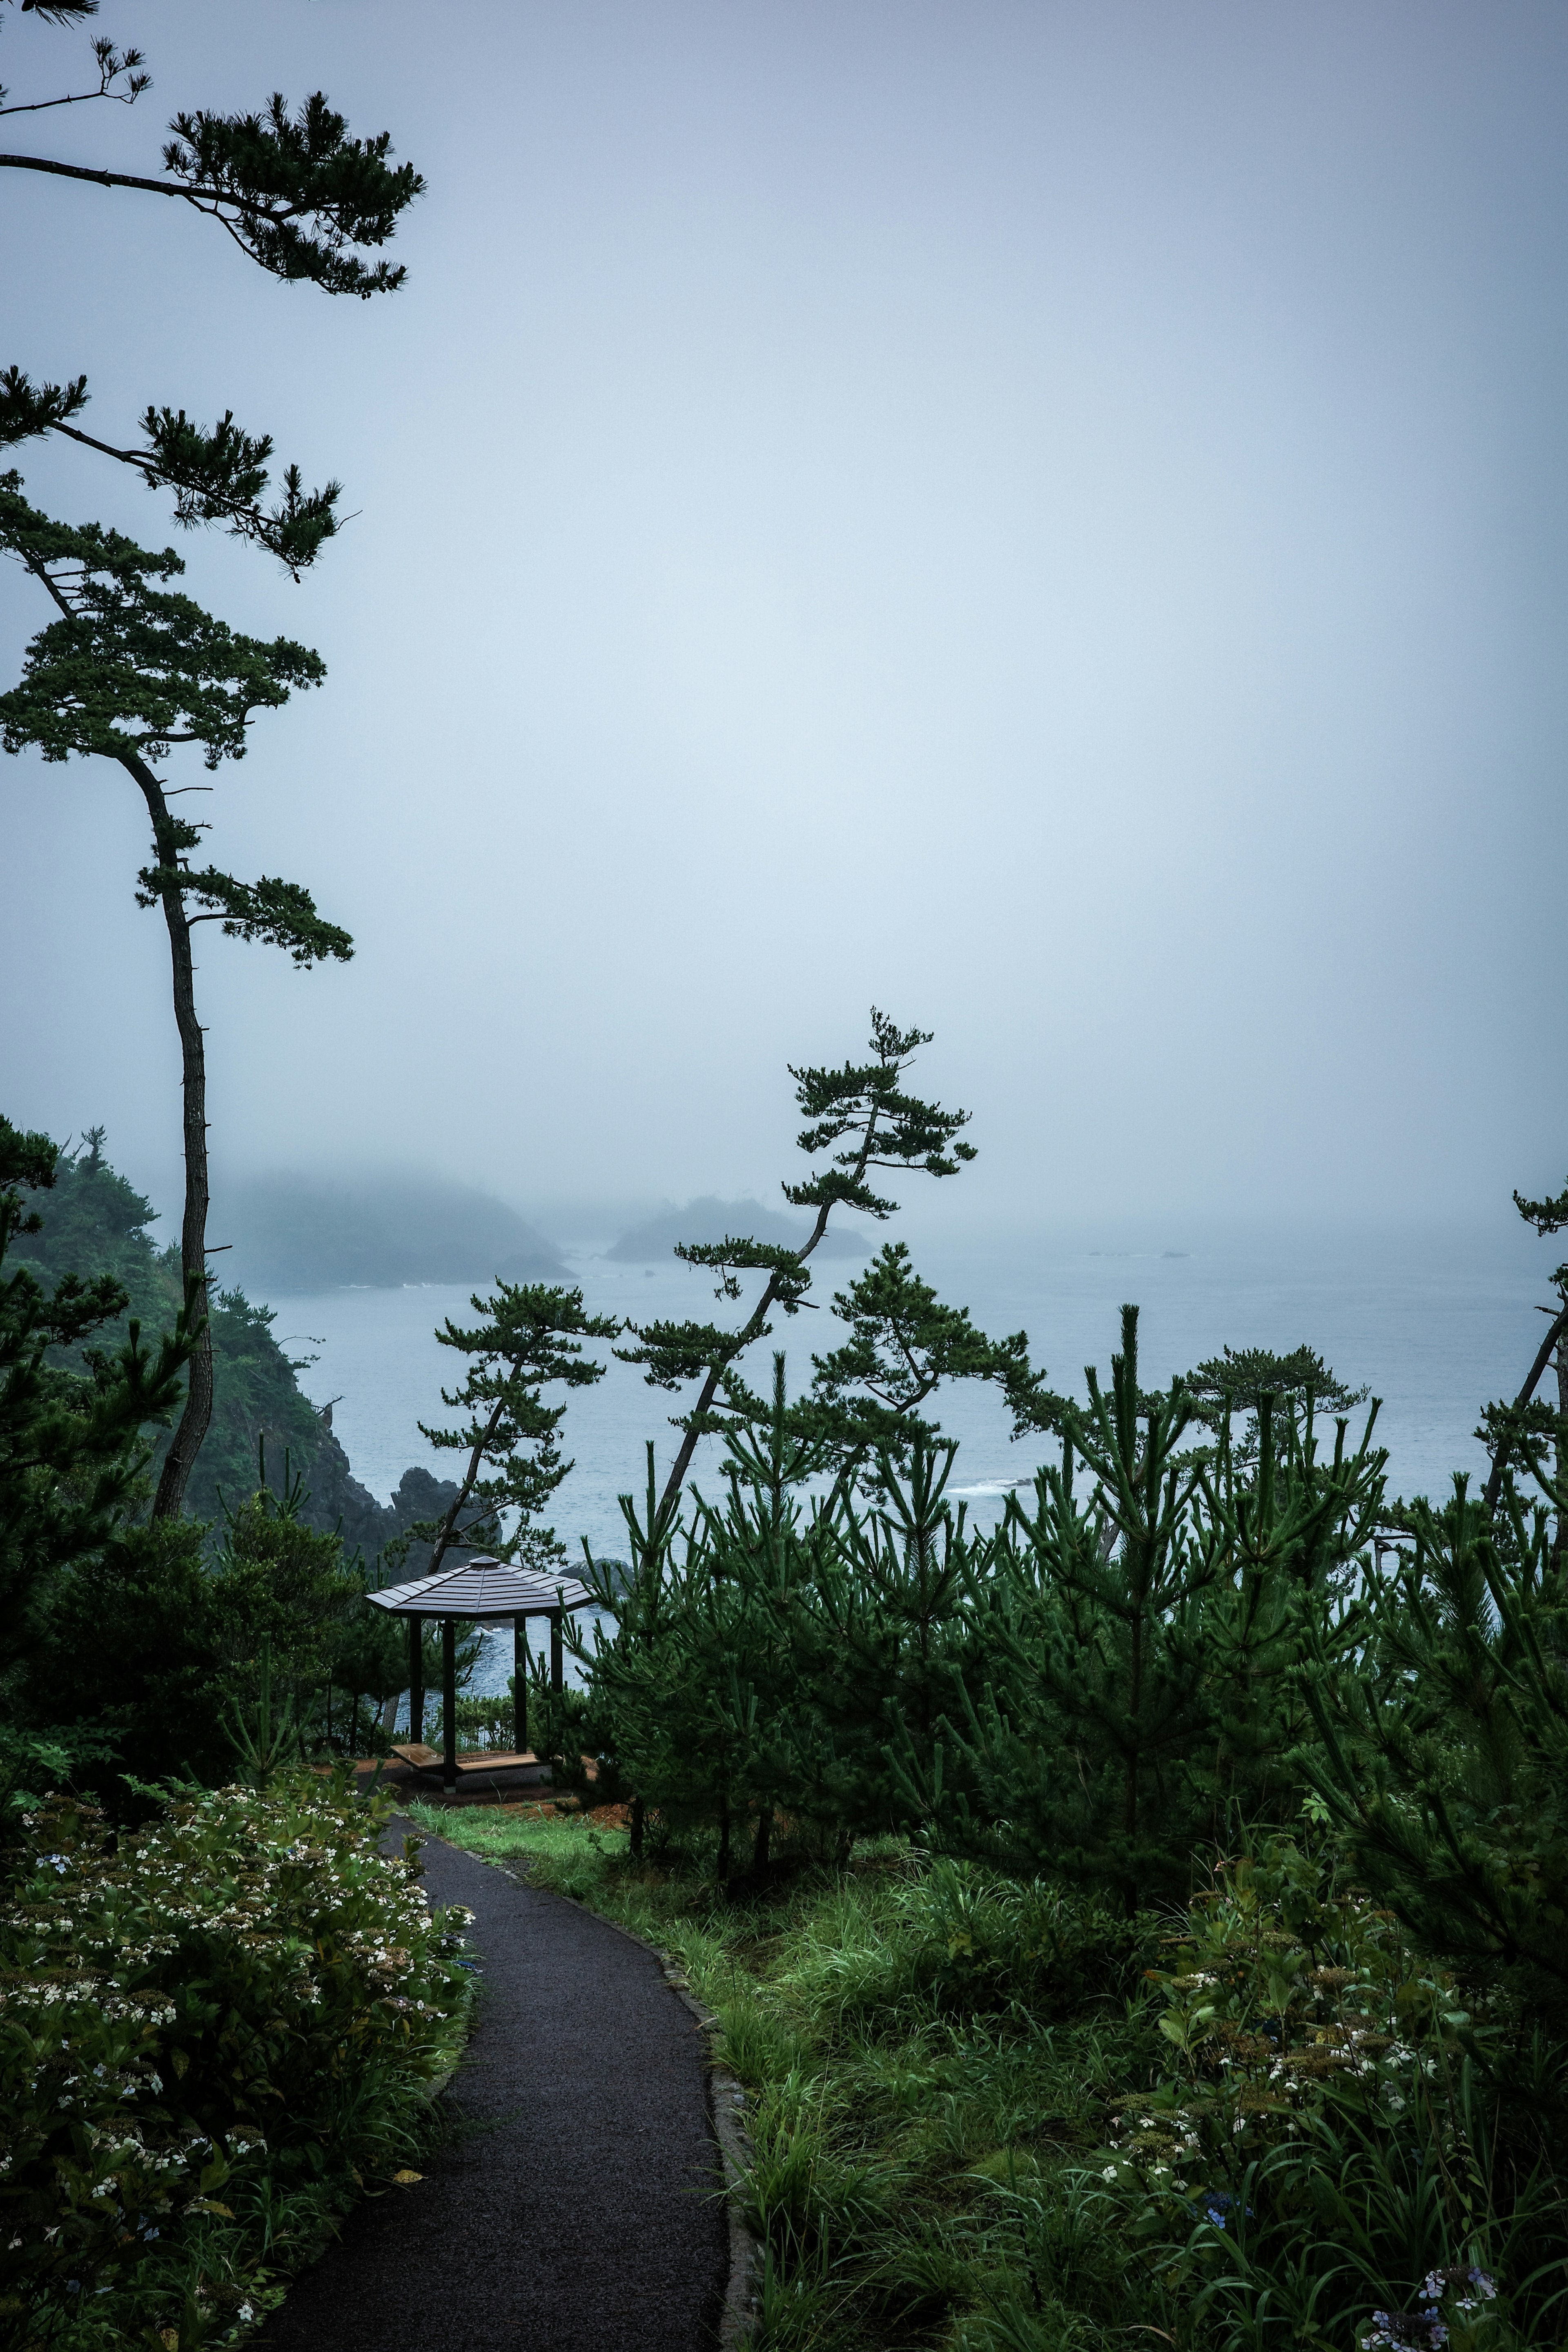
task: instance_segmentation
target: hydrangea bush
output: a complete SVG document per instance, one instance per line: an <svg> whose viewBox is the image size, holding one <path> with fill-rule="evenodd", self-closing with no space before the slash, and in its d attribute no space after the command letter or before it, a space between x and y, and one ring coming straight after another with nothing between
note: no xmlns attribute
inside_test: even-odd
<svg viewBox="0 0 1568 2352"><path fill-rule="evenodd" d="M391 1804L359 1802L345 1784L302 1771L267 1786L198 1792L116 1846L93 1808L56 1801L27 1820L28 1845L0 1923L0 2339L31 2348L159 2345L171 2352L236 2338L279 2296L279 2278L318 2249L335 2212L405 2172L427 2124L430 2092L459 2052L471 1979L459 1957L466 1912L428 1910L412 1852L393 1860L378 1845Z"/></svg>
<svg viewBox="0 0 1568 2352"><path fill-rule="evenodd" d="M1123 2231L1182 2305L1201 2315L1215 2341L1242 2340L1264 2323L1313 2347L1479 2348L1560 2339L1540 2334L1542 2282L1517 2277L1519 2336L1505 2327L1495 2278L1514 2270L1513 2243L1537 2184L1505 2181L1489 2144L1465 2050L1481 2021L1462 2005L1453 1975L1415 1954L1393 1914L1336 1883L1331 1854L1280 1839L1217 1871L1213 1888L1192 1905L1184 1932L1168 1937L1172 1965L1147 1972L1170 2062L1162 2080L1110 2105L1110 2137L1091 2194L1110 2201Z"/></svg>
<svg viewBox="0 0 1568 2352"><path fill-rule="evenodd" d="M1160 2032L1172 2047L1173 2070L1156 2095L1131 2098L1113 2114L1116 2169L1181 2196L1233 2185L1237 2168L1299 2130L1328 2100L1376 2105L1394 2116L1440 2068L1454 2029L1470 2021L1457 2007L1451 1976L1414 1957L1392 1914L1359 1895L1334 1890L1323 1862L1287 1841L1269 1841L1259 1856L1221 1866L1213 1889L1192 1904L1186 1934L1175 1939L1175 1967L1147 1972L1161 2001Z"/></svg>

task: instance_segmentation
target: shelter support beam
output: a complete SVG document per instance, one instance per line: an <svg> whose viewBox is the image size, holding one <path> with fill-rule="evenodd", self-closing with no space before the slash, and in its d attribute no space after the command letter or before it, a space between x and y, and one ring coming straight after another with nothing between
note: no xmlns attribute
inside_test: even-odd
<svg viewBox="0 0 1568 2352"><path fill-rule="evenodd" d="M409 1618L409 1715L407 1737L412 1743L422 1744L424 1736L424 1709L422 1618L415 1614Z"/></svg>
<svg viewBox="0 0 1568 2352"><path fill-rule="evenodd" d="M563 1688L563 1673L562 1623L563 1620L562 1611L558 1608L550 1612L551 1678L552 1693L560 1694Z"/></svg>
<svg viewBox="0 0 1568 2352"><path fill-rule="evenodd" d="M528 1666L527 1620L521 1613L513 1620L514 1636L514 1741L517 1751L521 1754L528 1753Z"/></svg>
<svg viewBox="0 0 1568 2352"><path fill-rule="evenodd" d="M446 1793L455 1795L457 1787L456 1664L455 1620L448 1616L442 1619L443 1648L443 1783Z"/></svg>

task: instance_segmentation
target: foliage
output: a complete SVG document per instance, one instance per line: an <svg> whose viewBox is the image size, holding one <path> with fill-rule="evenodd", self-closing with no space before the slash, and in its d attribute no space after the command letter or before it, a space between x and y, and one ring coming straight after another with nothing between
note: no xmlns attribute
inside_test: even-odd
<svg viewBox="0 0 1568 2352"><path fill-rule="evenodd" d="M85 1371L87 1345L124 1344L130 1316L147 1328L174 1328L183 1297L178 1243L161 1249L148 1228L157 1222L157 1212L104 1156L104 1129L89 1127L77 1150L58 1152L52 1187L23 1192L28 1226L13 1244L14 1254L47 1291L76 1276L86 1282L107 1278L124 1294L124 1307L85 1342L50 1349L48 1364ZM300 1363L289 1356L274 1336L275 1310L257 1305L231 1287L210 1297L208 1317L214 1360L213 1414L208 1434L187 1488L187 1503L195 1518L220 1523L225 1498L243 1497L256 1482L258 1444L264 1443L269 1458L316 1486L315 1466L326 1447L323 1423L297 1383ZM145 1432L154 1472L168 1444L168 1433L154 1424Z"/></svg>
<svg viewBox="0 0 1568 2352"><path fill-rule="evenodd" d="M33 745L47 761L90 754L163 760L174 742L202 744L208 769L245 756L247 723L256 709L281 707L295 690L320 683L325 667L309 649L281 636L269 644L234 633L185 596L159 584L184 573L184 561L169 547L155 554L99 524L67 527L27 504L15 473L0 477L0 544L47 586L55 583L60 616L36 635L25 659L22 684L0 699L5 748L14 753ZM183 826L177 848L198 845L195 828Z"/></svg>
<svg viewBox="0 0 1568 2352"><path fill-rule="evenodd" d="M573 1465L562 1460L556 1434L567 1404L546 1405L542 1391L556 1384L571 1390L593 1384L603 1376L604 1366L584 1355L584 1339L617 1337L622 1327L615 1318L586 1314L579 1288L501 1281L488 1298L476 1294L469 1300L480 1322L464 1328L447 1318L436 1335L439 1342L472 1359L464 1381L455 1391L441 1391L443 1402L467 1417L456 1427L419 1427L432 1445L468 1454L466 1469L443 1520L416 1527L412 1532L434 1539L428 1573L434 1573L451 1543L479 1548L546 1572L558 1571L566 1555L551 1529L533 1525Z"/></svg>
<svg viewBox="0 0 1568 2352"><path fill-rule="evenodd" d="M16 1727L22 1676L42 1637L46 1615L62 1577L102 1555L147 1459L141 1437L146 1423L173 1410L182 1368L195 1348L192 1318L183 1308L155 1349L144 1345L133 1319L115 1357L95 1349L80 1372L59 1369L50 1359L101 1334L128 1302L111 1274L66 1276L47 1297L26 1264L8 1271L4 1262L15 1238L37 1230L37 1214L26 1206L26 1195L51 1189L58 1156L47 1137L22 1133L0 1118L0 1702ZM0 1809L28 1758L10 1751L16 1729L0 1736Z"/></svg>
<svg viewBox="0 0 1568 2352"><path fill-rule="evenodd" d="M74 1564L55 1588L26 1692L30 1711L73 1751L72 1784L93 1794L113 1818L145 1815L150 1802L134 1787L191 1778L209 1785L226 1780L234 1766L222 1719L229 1697L227 1643L216 1587L204 1559L204 1528L194 1521L121 1525L100 1552Z"/></svg>
<svg viewBox="0 0 1568 2352"><path fill-rule="evenodd" d="M79 1148L55 1147L51 1183L25 1192L26 1217L12 1245L13 1255L51 1286L69 1276L109 1280L124 1294L128 1309L145 1322L163 1317L171 1321L181 1301L177 1265L157 1252L147 1230L159 1213L104 1157L102 1127L87 1130ZM81 1345L55 1358L80 1370L87 1367ZM104 1327L118 1332L120 1322Z"/></svg>
<svg viewBox="0 0 1568 2352"><path fill-rule="evenodd" d="M1528 2013L1562 2038L1568 2015L1568 1586L1545 1509L1525 1516L1514 1499L1510 1544L1460 1477L1442 1511L1419 1504L1406 1516L1414 1541L1391 1570L1371 1580L1373 1636L1363 1673L1317 1657L1303 1679L1322 1744L1302 1765L1345 1839L1358 1873L1396 1910L1422 1948L1489 1981L1500 1976Z"/></svg>
<svg viewBox="0 0 1568 2352"><path fill-rule="evenodd" d="M399 289L407 272L383 260L368 262L355 247L374 253L389 242L405 209L424 192L425 181L412 166L391 163L389 133L356 138L319 91L291 111L279 93L256 112L228 114L196 109L175 113L162 156L165 180L11 154L0 159L9 168L36 169L174 199L217 221L239 248L269 273L288 281L309 280L330 293L364 298ZM14 113L110 96L132 105L153 85L141 51L120 52L100 38L92 43L99 89L3 110ZM42 22L71 25L96 11L97 0L57 0L36 10Z"/></svg>
<svg viewBox="0 0 1568 2352"><path fill-rule="evenodd" d="M303 1478L287 1475L277 1491L268 1485L265 1445L251 1471L264 1482L223 1509L217 1532L188 1519L121 1523L95 1556L75 1563L54 1582L19 1702L25 1722L68 1748L73 1780L118 1820L145 1815L148 1784L176 1779L215 1784L234 1769L236 1717L253 1726L264 1683L274 1685L283 1749L293 1757L360 1744L359 1702L384 1703L406 1688L407 1648L404 1627L365 1606L367 1574L336 1533L311 1525Z"/></svg>
<svg viewBox="0 0 1568 2352"><path fill-rule="evenodd" d="M509 1692L498 1696L458 1697L456 1707L457 1743L461 1753L489 1750L510 1751L514 1748L514 1716L509 1679ZM440 1749L444 1738L444 1719L441 1704L437 1702L432 1714L427 1713L426 1734L429 1745Z"/></svg>
<svg viewBox="0 0 1568 2352"><path fill-rule="evenodd" d="M1292 1433L1300 1436L1304 1417L1344 1416L1367 1400L1370 1391L1365 1384L1353 1388L1339 1380L1317 1351L1304 1344L1284 1354L1258 1347L1236 1350L1226 1345L1218 1357L1208 1359L1185 1375L1183 1384L1195 1417L1216 1433L1228 1433L1235 1415L1243 1411L1249 1416L1240 1435L1228 1439L1237 1459L1248 1465L1258 1458L1261 1416L1268 1406L1279 1460L1288 1453Z"/></svg>
<svg viewBox="0 0 1568 2352"><path fill-rule="evenodd" d="M282 1692L300 1704L328 1682L341 1630L363 1609L363 1572L345 1560L341 1538L310 1527L302 1514L303 1489L295 1483L279 1495L262 1485L226 1513L215 1563L214 1588L230 1686L247 1695L255 1690L265 1643Z"/></svg>
<svg viewBox="0 0 1568 2352"><path fill-rule="evenodd" d="M771 1403L726 1423L722 1504L696 1494L685 1517L667 1523L650 1475L645 1510L623 1497L632 1565L626 1577L584 1572L613 1626L574 1646L592 1673L585 1722L602 1762L673 1827L712 1824L726 1874L735 1831L749 1828L753 1876L764 1869L774 1814L817 1824L844 1853L855 1839L920 1820L950 1848L1073 1877L1127 1907L1191 1892L1192 1853L1241 1823L1292 1816L1301 1785L1290 1755L1310 1726L1305 1698L1288 1675L1313 1641L1326 1658L1352 1655L1365 1617L1350 1591L1353 1564L1381 1507L1383 1458L1366 1433L1352 1451L1341 1421L1331 1458L1321 1458L1310 1399L1299 1414L1259 1397L1260 1445L1187 1444L1194 1412L1182 1382L1150 1397L1138 1385L1136 1314L1129 1308L1108 1394L1091 1371L1087 1409L1056 1401L1066 1442L1061 1467L1039 1473L1032 1511L1016 1497L999 1533L977 1536L944 1498L954 1452L912 1421L895 1447L876 1450L866 1500L839 1475L826 1496L805 1495L833 1452L786 1395L781 1355Z"/></svg>
<svg viewBox="0 0 1568 2352"><path fill-rule="evenodd" d="M886 1749L902 1710L928 1738L957 1689L968 1655L968 1617L957 1609L973 1560L973 1546L942 1501L954 1448L931 1444L918 1427L909 1441L907 1470L886 1450L877 1455L879 1508L863 1511L840 1480L826 1504L805 1505L798 1491L823 1457L787 1400L782 1354L766 1418L731 1422L726 1432L722 1507L696 1494L689 1517L668 1526L660 1516L650 1447L646 1511L622 1497L632 1563L625 1576L587 1561L584 1577L616 1628L595 1627L592 1654L575 1633L566 1637L593 1672L583 1727L603 1769L634 1790L634 1835L648 1805L670 1824L710 1822L718 1829L720 1870L730 1871L732 1831L750 1827L752 1875L765 1872L776 1810L821 1827L841 1848L908 1815Z"/></svg>
<svg viewBox="0 0 1568 2352"><path fill-rule="evenodd" d="M1045 1394L1042 1376L1029 1367L1026 1332L994 1343L973 1325L967 1309L947 1306L915 1272L906 1244L886 1244L866 1270L832 1300L834 1312L850 1329L847 1343L815 1359L812 1394L796 1413L801 1428L823 1444L847 1475L888 1452L902 1465L917 1434L928 1444L940 1435L940 1424L924 1420L920 1411L944 1380L984 1380L999 1386L1014 1416L1016 1435L1048 1422L1057 1402Z"/></svg>
<svg viewBox="0 0 1568 2352"><path fill-rule="evenodd" d="M261 503L268 487L272 436L248 435L227 411L209 431L178 411L149 405L140 420L143 446L128 450L103 442L69 422L89 404L85 375L64 384L35 383L15 364L0 373L0 449L53 431L114 457L134 468L149 488L172 490L175 520L184 528L225 521L231 534L268 549L297 579L339 527L336 509L342 487L334 480L307 493L297 465L285 468L281 494L270 508Z"/></svg>
<svg viewBox="0 0 1568 2352"><path fill-rule="evenodd" d="M1129 2242L1207 2341L1224 2347L1278 2338L1327 2348L1353 2341L1440 2345L1439 2320L1455 2346L1558 2342L1568 2216L1540 2126L1522 2134L1503 2131L1465 2045L1477 2025L1448 1975L1408 1945L1391 1913L1336 1880L1332 1852L1272 1840L1257 1855L1220 1867L1213 1889L1195 1902L1170 1967L1152 1973L1168 2062L1159 2084L1129 2091L1114 2105L1106 2193Z"/></svg>
<svg viewBox="0 0 1568 2352"><path fill-rule="evenodd" d="M1151 1397L1138 1384L1135 1313L1128 1310L1108 1394L1091 1372L1088 1409L1057 1401L1066 1442L1061 1467L1040 1472L1032 1509L1016 1497L999 1533L975 1535L944 1498L954 1452L913 1423L897 1448L876 1452L867 1503L842 1477L809 1502L805 1490L832 1454L787 1396L779 1356L772 1403L726 1425L722 1504L696 1494L684 1517L665 1523L650 1473L645 1510L623 1497L632 1567L625 1576L584 1571L613 1627L574 1645L592 1674L585 1718L601 1760L674 1827L712 1824L726 1874L735 1829L750 1825L752 1875L763 1869L774 1814L819 1825L845 1853L855 1839L920 1820L950 1848L1072 1877L1128 1907L1191 1892L1194 1851L1249 1823L1293 1817L1302 1782L1291 1755L1311 1726L1304 1696L1289 1676L1312 1643L1326 1659L1350 1658L1364 1632L1365 1610L1351 1591L1355 1561L1381 1507L1383 1458L1367 1430L1353 1450L1340 1422L1331 1455L1321 1458L1310 1399L1300 1414L1258 1398L1259 1445L1186 1444L1194 1415L1183 1384Z"/></svg>
<svg viewBox="0 0 1568 2352"><path fill-rule="evenodd" d="M226 1726L239 1768L240 1781L263 1790L297 1757L301 1742L292 1698L285 1698L280 1708L274 1707L270 1638L263 1634L259 1646L256 1703L252 1710L235 1705L226 1711Z"/></svg>
<svg viewBox="0 0 1568 2352"><path fill-rule="evenodd" d="M191 2345L251 2318L278 2299L277 2281L313 2254L363 2179L389 2181L418 2153L429 2088L454 2061L461 2039L468 1981L458 1958L465 1914L427 1912L413 1864L384 1858L377 1844L385 1810L359 1806L344 1789L303 1773L260 1791L229 1788L169 1805L159 1822L113 1849L91 1809L57 1800L30 1821L29 1864L0 1927L0 2212L9 2250L1 2295L15 2340L81 2347L157 2341L160 2328Z"/></svg>
<svg viewBox="0 0 1568 2352"><path fill-rule="evenodd" d="M202 110L176 115L163 157L165 169L184 185L194 202L220 219L237 243L265 268L284 279L310 279L330 292L364 297L401 287L406 269L380 261L367 266L352 247L380 247L394 233L400 215L423 190L423 180L411 165L389 165L390 134L383 132L367 141L348 136L346 123L318 91L291 114L279 93L260 113L227 116Z"/></svg>
<svg viewBox="0 0 1568 2352"><path fill-rule="evenodd" d="M1363 1618L1347 1592L1352 1565L1378 1517L1384 1457L1371 1446L1372 1419L1353 1453L1341 1421L1331 1459L1321 1460L1311 1409L1276 1417L1272 1393L1258 1396L1258 1443L1235 1449L1224 1419L1215 1448L1184 1444L1195 1411L1183 1381L1151 1396L1139 1387L1136 1309L1127 1307L1109 1394L1090 1370L1088 1409L1062 1404L1063 1464L1038 1474L1033 1512L1015 1496L1002 1539L970 1580L987 1668L978 1702L966 1677L962 1714L933 1741L905 1748L902 1775L936 1833L956 1846L1049 1866L1092 1887L1115 1891L1128 1908L1191 1892L1192 1856L1206 1841L1228 1842L1240 1827L1289 1818L1299 1801L1300 1776L1289 1759L1307 1727L1305 1704L1287 1677L1311 1641L1326 1658L1352 1654Z"/></svg>
<svg viewBox="0 0 1568 2352"><path fill-rule="evenodd" d="M1549 1278L1557 1297L1556 1307L1542 1309L1552 1317L1522 1386L1513 1400L1495 1400L1485 1405L1476 1433L1493 1458L1485 1497L1488 1513L1496 1515L1506 1493L1514 1494L1520 1469L1545 1496L1557 1514L1559 1550L1568 1508L1568 1264L1560 1264ZM1511 1197L1521 1216L1543 1239L1556 1234L1568 1225L1568 1189L1557 1196L1536 1200L1526 1198L1516 1190ZM1555 1412L1536 1396L1537 1386L1554 1358L1557 1370L1558 1405Z"/></svg>
<svg viewBox="0 0 1568 2352"><path fill-rule="evenodd" d="M802 1181L781 1187L790 1203L816 1212L810 1234L799 1247L734 1235L716 1243L677 1244L678 1256L717 1276L716 1297L739 1302L747 1274L765 1277L738 1328L692 1320L658 1320L631 1328L637 1345L616 1353L643 1367L649 1384L671 1391L699 1383L691 1409L675 1419L684 1434L658 1504L659 1531L672 1527L698 1438L757 1411L737 1370L744 1352L771 1331L773 1312L793 1316L806 1303L811 1282L808 1261L827 1231L832 1210L843 1205L881 1222L895 1214L897 1202L872 1189L873 1177L920 1171L939 1178L953 1175L976 1151L961 1135L970 1115L948 1111L907 1091L901 1082L918 1050L932 1034L917 1029L904 1032L873 1006L869 1061L836 1067L791 1066L798 1108L807 1122L796 1137L800 1150L820 1165ZM959 1342L952 1324L939 1322L934 1297L917 1304L926 1353ZM873 1337L886 1327L883 1304L866 1296ZM885 1275L903 1291L907 1311L916 1307L900 1265Z"/></svg>

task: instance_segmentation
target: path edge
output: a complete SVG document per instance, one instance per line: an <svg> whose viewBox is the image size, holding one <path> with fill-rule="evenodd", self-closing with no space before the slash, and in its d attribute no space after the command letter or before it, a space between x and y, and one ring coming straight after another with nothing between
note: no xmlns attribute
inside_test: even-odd
<svg viewBox="0 0 1568 2352"><path fill-rule="evenodd" d="M708 2111L722 2167L728 2233L728 2275L717 2340L719 2352L745 2352L752 2343L760 2308L763 2248L744 2217L740 2194L755 2152L744 2120L746 2094L737 2076L721 2062L717 2052L722 2031L718 2017L693 1995L688 1977L667 1949L654 1945L618 1921L555 1888L529 1887L574 1906L655 1958L667 1984L693 2018L703 2037L706 2053L704 2077ZM497 1869L521 1885L531 1885L526 1870L512 1869L502 1860L462 1846L452 1849Z"/></svg>

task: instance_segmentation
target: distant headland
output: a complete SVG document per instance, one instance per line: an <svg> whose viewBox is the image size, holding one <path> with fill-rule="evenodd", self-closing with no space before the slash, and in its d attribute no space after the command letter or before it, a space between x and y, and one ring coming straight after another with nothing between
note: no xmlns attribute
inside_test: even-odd
<svg viewBox="0 0 1568 2352"><path fill-rule="evenodd" d="M233 1249L224 1278L237 1280L251 1295L264 1297L350 1286L393 1287L413 1283L489 1283L495 1279L556 1282L570 1277L558 1251L510 1207L489 1193L431 1175L386 1176L339 1181L292 1172L237 1179L215 1187L213 1228Z"/></svg>

